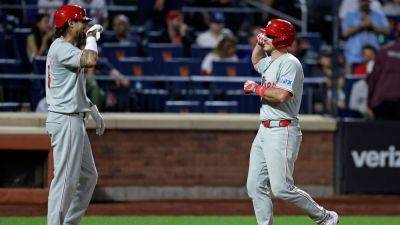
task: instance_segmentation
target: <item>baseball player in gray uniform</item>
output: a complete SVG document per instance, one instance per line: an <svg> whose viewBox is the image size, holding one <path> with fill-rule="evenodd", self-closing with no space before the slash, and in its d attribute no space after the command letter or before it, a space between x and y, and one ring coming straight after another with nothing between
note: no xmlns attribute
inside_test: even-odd
<svg viewBox="0 0 400 225"><path fill-rule="evenodd" d="M86 96L84 68L95 67L97 58L97 41L103 28L97 24L91 27L86 33L86 45L83 51L75 46L76 42L85 35L85 30L90 19L86 17L85 9L76 5L64 5L55 11L54 18L57 39L51 45L47 56L46 67L46 100L48 104L48 114L46 122L46 129L50 136L53 150L54 170L54 176L49 191L47 225L78 225L88 206L97 181L97 173L84 121L85 116L88 112L96 123L96 134L102 135L105 128L104 121L97 108Z"/></svg>
<svg viewBox="0 0 400 225"><path fill-rule="evenodd" d="M248 193L252 200L258 225L273 225L273 208L271 198L275 197L295 205L306 212L318 225L338 225L338 216L336 212L328 211L319 205L305 192L295 186L292 174L302 138L299 122L297 118L302 98L304 76L301 64L297 58L287 52L287 48L293 44L296 34L295 28L290 22L279 19L272 19L268 24L257 36L257 44L252 53L252 62L255 68L262 76L261 84L251 81L244 82L244 90L245 94L254 93L260 96L262 104L260 111L260 126L251 148L247 186Z"/></svg>

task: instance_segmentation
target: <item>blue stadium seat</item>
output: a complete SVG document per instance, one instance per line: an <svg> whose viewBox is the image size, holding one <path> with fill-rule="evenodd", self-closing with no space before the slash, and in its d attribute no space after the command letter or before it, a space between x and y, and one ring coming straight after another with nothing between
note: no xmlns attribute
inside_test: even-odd
<svg viewBox="0 0 400 225"><path fill-rule="evenodd" d="M12 59L0 59L0 73L20 73L21 71L21 62L20 60Z"/></svg>
<svg viewBox="0 0 400 225"><path fill-rule="evenodd" d="M13 34L13 45L16 56L16 57L21 63L21 67L23 71L29 71L31 67L27 54L27 38L32 31L32 29L28 28L15 28Z"/></svg>
<svg viewBox="0 0 400 225"><path fill-rule="evenodd" d="M246 95L242 93L236 91L234 92L227 92L227 100L236 101L238 102L238 113L259 113L261 104L260 101L260 97L253 95Z"/></svg>
<svg viewBox="0 0 400 225"><path fill-rule="evenodd" d="M136 57L126 57L118 61L117 66L120 71L121 72L126 75L142 76L151 75L155 75L156 71L154 67L154 62L152 58Z"/></svg>
<svg viewBox="0 0 400 225"><path fill-rule="evenodd" d="M138 98L140 111L147 112L162 112L164 111L165 101L166 103L168 97L168 93L166 90L162 89L143 89L139 94Z"/></svg>
<svg viewBox="0 0 400 225"><path fill-rule="evenodd" d="M201 64L201 60L197 58L173 58L164 62L164 70L166 74L166 75L181 76L185 77L193 75L200 75Z"/></svg>
<svg viewBox="0 0 400 225"><path fill-rule="evenodd" d="M212 51L212 48L209 48L201 47L197 45L192 45L191 48L191 57L194 58L198 58L203 59L208 53Z"/></svg>
<svg viewBox="0 0 400 225"><path fill-rule="evenodd" d="M165 112L178 112L182 113L193 112L201 112L201 105L199 101L166 101L165 104Z"/></svg>
<svg viewBox="0 0 400 225"><path fill-rule="evenodd" d="M178 58L183 57L183 49L181 45L177 45L168 43L152 43L148 45L147 49L147 53L150 57L154 58L154 60L163 62L168 60L172 58Z"/></svg>
<svg viewBox="0 0 400 225"><path fill-rule="evenodd" d="M241 76L248 76L249 72L249 66L248 62L244 61L234 62L221 61L219 62L213 62L213 70L212 74L214 75L221 76L228 76L232 77Z"/></svg>
<svg viewBox="0 0 400 225"><path fill-rule="evenodd" d="M310 45L312 50L318 53L320 51L321 41L321 34L319 33L313 33L309 32L311 33L298 33L297 36L299 39L308 41L308 42Z"/></svg>
<svg viewBox="0 0 400 225"><path fill-rule="evenodd" d="M130 57L134 57L138 56L138 49L136 44L118 43L103 43L101 49L101 53L104 57L108 58L110 62L114 65L116 65L118 61L118 60L122 60L123 58Z"/></svg>
<svg viewBox="0 0 400 225"><path fill-rule="evenodd" d="M44 56L36 56L35 58L34 56L32 63L33 69L33 73L39 75L44 75L46 71L46 57Z"/></svg>
<svg viewBox="0 0 400 225"><path fill-rule="evenodd" d="M5 36L4 32L0 31L0 50L1 48L0 54L0 58L8 58L7 55L6 47Z"/></svg>
<svg viewBox="0 0 400 225"><path fill-rule="evenodd" d="M236 101L205 101L204 104L204 112L209 113L237 113L238 111L238 102Z"/></svg>
<svg viewBox="0 0 400 225"><path fill-rule="evenodd" d="M236 52L237 56L241 59L243 59L247 58L251 59L252 50L250 46L246 44L244 45L237 45L236 50L237 48Z"/></svg>

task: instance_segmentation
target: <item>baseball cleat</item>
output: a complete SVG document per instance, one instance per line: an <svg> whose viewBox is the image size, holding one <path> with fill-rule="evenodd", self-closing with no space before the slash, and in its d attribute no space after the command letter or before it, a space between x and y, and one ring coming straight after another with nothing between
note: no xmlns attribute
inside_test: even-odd
<svg viewBox="0 0 400 225"><path fill-rule="evenodd" d="M339 224L339 217L337 213L333 211L328 211L329 215L328 219L322 224L325 225L335 225Z"/></svg>

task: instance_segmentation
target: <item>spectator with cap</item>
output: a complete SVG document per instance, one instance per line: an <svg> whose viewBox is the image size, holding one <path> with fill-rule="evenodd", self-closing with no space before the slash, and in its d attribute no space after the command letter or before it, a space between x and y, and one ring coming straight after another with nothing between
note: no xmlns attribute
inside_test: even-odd
<svg viewBox="0 0 400 225"><path fill-rule="evenodd" d="M199 46L203 47L212 48L216 47L220 40L221 41L224 37L228 36L233 37L233 33L227 28L225 28L225 17L223 13L219 12L212 12L209 16L209 29L198 36L196 42Z"/></svg>
<svg viewBox="0 0 400 225"><path fill-rule="evenodd" d="M400 120L400 69L399 65L400 59L400 31L398 28L396 35L397 41L388 45L379 50L376 55L374 67L370 75L367 80L368 86L368 100L369 114L377 119L390 120Z"/></svg>
<svg viewBox="0 0 400 225"><path fill-rule="evenodd" d="M353 11L346 14L342 24L342 35L346 40L344 51L345 58L346 62L346 72L350 73L353 65L362 63L362 50L363 46L367 45L371 45L375 47L375 48L379 48L380 44L379 39L379 35L382 34L386 35L389 34L389 27L387 19L383 13L375 10L371 8L370 4L370 0L359 0L359 9Z"/></svg>

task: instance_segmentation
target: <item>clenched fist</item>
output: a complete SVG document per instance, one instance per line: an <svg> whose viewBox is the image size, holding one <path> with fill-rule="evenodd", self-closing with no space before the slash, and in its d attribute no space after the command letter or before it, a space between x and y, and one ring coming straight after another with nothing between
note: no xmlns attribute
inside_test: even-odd
<svg viewBox="0 0 400 225"><path fill-rule="evenodd" d="M246 94L254 93L256 88L259 84L256 83L256 82L249 80L245 82L244 85L243 92Z"/></svg>
<svg viewBox="0 0 400 225"><path fill-rule="evenodd" d="M257 44L261 45L259 46L264 46L265 42L266 44L267 39L266 35L263 33L261 32L257 34Z"/></svg>
<svg viewBox="0 0 400 225"><path fill-rule="evenodd" d="M100 39L100 35L103 31L103 27L101 25L97 24L94 25L88 29L88 31L86 33L87 37L89 33L93 33L97 41L98 40Z"/></svg>

